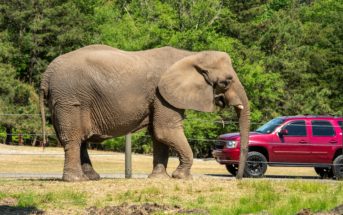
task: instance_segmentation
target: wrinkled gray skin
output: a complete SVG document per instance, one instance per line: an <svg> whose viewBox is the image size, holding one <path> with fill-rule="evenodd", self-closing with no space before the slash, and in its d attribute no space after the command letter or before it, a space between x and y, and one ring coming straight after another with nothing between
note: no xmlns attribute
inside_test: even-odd
<svg viewBox="0 0 343 215"><path fill-rule="evenodd" d="M178 153L180 164L171 176L175 178L191 178L190 170L193 162L193 154L184 134L182 122L184 118L184 109L190 109L207 112L214 111L215 105L224 106L234 106L239 117L241 137L241 155L237 178L242 178L246 159L249 127L249 108L247 96L231 64L231 60L226 53L214 51L192 52L166 47L143 51L129 52L102 45L91 45L63 55L55 59L48 67L43 76L40 89L40 104L42 113L43 133L45 125L44 100L46 100L52 115L53 124L58 138L64 147L65 157L63 180L70 181L96 180L100 178L92 166L87 150L87 141L100 142L108 138L121 136L147 126L153 140L153 169L149 177L169 177L166 171L168 160L168 153L170 147Z"/></svg>

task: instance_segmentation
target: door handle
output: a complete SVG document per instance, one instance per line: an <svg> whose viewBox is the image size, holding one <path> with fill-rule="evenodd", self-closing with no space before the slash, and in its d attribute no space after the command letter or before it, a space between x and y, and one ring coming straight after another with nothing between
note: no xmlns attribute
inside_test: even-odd
<svg viewBox="0 0 343 215"><path fill-rule="evenodd" d="M308 142L304 140L301 140L298 142L303 144Z"/></svg>
<svg viewBox="0 0 343 215"><path fill-rule="evenodd" d="M332 141L328 141L330 142L328 143L335 144L339 141L335 140L331 140Z"/></svg>

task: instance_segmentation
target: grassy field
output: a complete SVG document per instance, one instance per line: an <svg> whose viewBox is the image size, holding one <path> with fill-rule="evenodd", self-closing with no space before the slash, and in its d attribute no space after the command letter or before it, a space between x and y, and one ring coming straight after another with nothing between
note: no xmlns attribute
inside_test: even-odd
<svg viewBox="0 0 343 215"><path fill-rule="evenodd" d="M150 205L150 211L145 208L140 208L143 212L161 214L295 214L304 208L310 208L312 212L327 211L343 203L343 182L331 180L305 179L301 176L316 176L312 168L269 168L266 179L246 179L239 181L231 177L214 178L204 177L197 177L192 180L178 180L124 179L120 178L78 183L68 183L54 179L0 179L0 214L10 213L17 214L38 214L42 213L49 214L111 214L120 214L113 212L116 206L134 209L147 203L152 203L156 205ZM62 173L63 156L57 155L63 152L61 148L46 148L44 153L49 155L31 155L35 153L43 153L41 148L6 146L0 144L0 173ZM91 151L95 168L101 173L124 173L124 155L119 153ZM218 165L215 161L194 160L193 174L228 174L223 166ZM133 155L133 173L150 173L152 164L152 156ZM169 168L171 172L177 164L177 159L171 158ZM279 179L271 178L271 175L288 176L296 176L289 179ZM129 210L125 210L122 214L128 214ZM151 210L157 207L161 210ZM12 153L21 155L8 155ZM100 157L95 154L102 154Z"/></svg>

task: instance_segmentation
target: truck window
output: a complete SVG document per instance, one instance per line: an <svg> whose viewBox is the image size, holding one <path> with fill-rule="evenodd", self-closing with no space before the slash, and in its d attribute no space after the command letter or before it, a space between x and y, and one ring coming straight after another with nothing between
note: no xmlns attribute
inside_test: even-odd
<svg viewBox="0 0 343 215"><path fill-rule="evenodd" d="M262 126L257 129L256 132L265 134L269 134L273 132L277 127L281 125L284 121L282 118L276 118L274 119L273 119L268 122Z"/></svg>
<svg viewBox="0 0 343 215"><path fill-rule="evenodd" d="M323 120L315 120L311 122L312 126L312 132L313 136L335 136L335 132L333 127L332 125L329 121Z"/></svg>
<svg viewBox="0 0 343 215"><path fill-rule="evenodd" d="M286 129L288 132L287 136L306 136L306 128L305 121L301 120L302 121L294 121L285 126L284 129Z"/></svg>
<svg viewBox="0 0 343 215"><path fill-rule="evenodd" d="M338 121L338 123L342 130L343 132L343 121Z"/></svg>

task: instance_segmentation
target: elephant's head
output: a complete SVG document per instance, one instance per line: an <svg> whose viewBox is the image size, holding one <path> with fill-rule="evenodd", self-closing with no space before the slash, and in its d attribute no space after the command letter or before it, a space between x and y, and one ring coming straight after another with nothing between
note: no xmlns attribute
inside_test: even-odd
<svg viewBox="0 0 343 215"><path fill-rule="evenodd" d="M237 178L242 178L246 161L250 122L250 113L248 101L245 91L236 74L232 66L230 58L227 53L214 51L204 51L184 58L173 64L162 76L158 86L160 94L168 103L177 108L182 109L190 109L207 112L213 112L216 105L223 107L226 106L234 106L239 118L241 141L241 151Z"/></svg>

